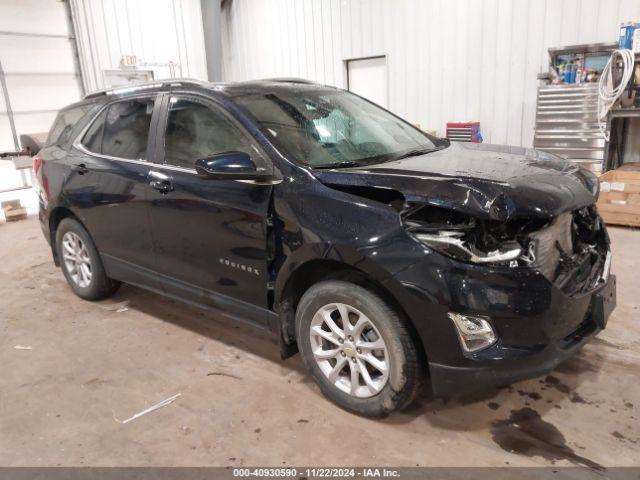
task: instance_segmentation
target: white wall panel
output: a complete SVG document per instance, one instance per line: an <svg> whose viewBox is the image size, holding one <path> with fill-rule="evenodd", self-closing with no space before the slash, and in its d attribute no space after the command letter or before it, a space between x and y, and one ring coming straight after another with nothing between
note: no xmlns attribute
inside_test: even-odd
<svg viewBox="0 0 640 480"><path fill-rule="evenodd" d="M386 54L389 73L389 104L391 110L426 129L443 132L446 121L480 119L485 141L531 146L535 114L536 74L547 69L549 47L592 42L616 41L620 22L630 20L640 21L640 0L231 0L223 13L224 77L229 81L284 76L301 77L345 88L344 59Z"/></svg>
<svg viewBox="0 0 640 480"><path fill-rule="evenodd" d="M6 115L0 115L0 151L13 151L13 139L8 118ZM17 182L13 182L14 178L13 173L11 181L8 181L3 178L3 171L0 171L0 190L17 186ZM14 180L19 181L19 179L16 175ZM16 183L16 185L11 185L11 183ZM2 164L1 160L0 164Z"/></svg>
<svg viewBox="0 0 640 480"><path fill-rule="evenodd" d="M6 77L7 89L15 119L17 134L35 133L48 130L55 116L55 111L67 104L77 100L80 95L78 86L71 42L69 35L65 4L57 0L2 0L0 4L0 58ZM0 151L7 151L15 149L3 98L0 102ZM9 183L20 183L19 178L15 176ZM9 188L4 181L2 188Z"/></svg>
<svg viewBox="0 0 640 480"><path fill-rule="evenodd" d="M137 70L152 70L155 79L186 77L206 79L207 75L200 4L198 0L71 0L75 26L78 40L85 87L88 92L106 87L104 70L120 70L123 55L136 55L138 63Z"/></svg>
<svg viewBox="0 0 640 480"><path fill-rule="evenodd" d="M52 124L58 109L79 99L80 93L67 19L66 4L58 0L0 0L0 61L6 74L6 86L13 113L14 124L18 137L22 134L46 132ZM0 151L14 151L15 147L7 110L2 93L0 93ZM0 161L0 190L10 190L24 186L21 172L15 170L9 161ZM0 194L3 199L22 197L23 203L33 212L31 200L25 203L25 198L34 199L33 194L25 190Z"/></svg>
<svg viewBox="0 0 640 480"><path fill-rule="evenodd" d="M68 75L55 75L44 77L37 75L28 75L26 76L10 76L6 77L7 89L9 90L12 109L16 115L24 115L28 112L36 112L44 110L49 110L53 120L57 110L79 99L77 84L71 83ZM17 134L38 132L38 130L19 130Z"/></svg>
<svg viewBox="0 0 640 480"><path fill-rule="evenodd" d="M71 74L75 73L75 67L69 38L16 36L6 35L0 37L0 60L6 72L14 73L29 73L33 72L46 73L61 73L65 72Z"/></svg>
<svg viewBox="0 0 640 480"><path fill-rule="evenodd" d="M64 5L60 0L2 0L0 3L0 31L27 32L31 32L49 35L67 35L66 13Z"/></svg>

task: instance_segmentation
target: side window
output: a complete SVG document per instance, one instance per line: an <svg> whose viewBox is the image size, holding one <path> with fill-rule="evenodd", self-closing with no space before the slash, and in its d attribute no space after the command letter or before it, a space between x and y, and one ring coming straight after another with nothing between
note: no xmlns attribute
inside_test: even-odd
<svg viewBox="0 0 640 480"><path fill-rule="evenodd" d="M171 97L170 102L165 137L165 163L176 166L192 168L196 160L227 151L241 151L249 154L258 165L260 156L254 142L220 111L197 101Z"/></svg>
<svg viewBox="0 0 640 480"><path fill-rule="evenodd" d="M57 145L61 145L67 142L74 127L88 112L94 106L90 104L62 111L57 116L47 138L46 145L49 146L56 144Z"/></svg>
<svg viewBox="0 0 640 480"><path fill-rule="evenodd" d="M97 153L101 153L103 133L107 111L105 108L95 119L85 134L82 140L82 145L91 152Z"/></svg>
<svg viewBox="0 0 640 480"><path fill-rule="evenodd" d="M111 105L107 108L102 140L102 147L99 153L114 157L129 159L145 159L150 125L154 104L154 99L143 98L118 102Z"/></svg>
<svg viewBox="0 0 640 480"><path fill-rule="evenodd" d="M104 109L93 122L82 139L82 143L90 152L126 159L144 159L146 155L148 137L154 104L154 99L146 99L129 100L115 103Z"/></svg>

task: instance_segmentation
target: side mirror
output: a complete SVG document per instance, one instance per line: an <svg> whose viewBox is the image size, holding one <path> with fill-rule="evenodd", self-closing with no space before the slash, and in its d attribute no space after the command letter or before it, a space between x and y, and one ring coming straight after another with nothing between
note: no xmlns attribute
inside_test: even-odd
<svg viewBox="0 0 640 480"><path fill-rule="evenodd" d="M247 153L236 151L232 151L213 155L196 161L195 168L198 174L211 179L226 180L243 180L266 181L271 180L272 175L264 170L257 168L255 164Z"/></svg>

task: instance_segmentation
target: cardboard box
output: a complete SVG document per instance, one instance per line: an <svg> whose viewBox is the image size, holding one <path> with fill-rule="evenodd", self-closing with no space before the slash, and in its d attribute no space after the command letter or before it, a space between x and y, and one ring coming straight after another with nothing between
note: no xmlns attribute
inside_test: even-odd
<svg viewBox="0 0 640 480"><path fill-rule="evenodd" d="M597 203L598 210L606 224L615 225L633 226L636 227L640 226L640 163L629 163L618 169L611 171L605 173L599 177L600 183L600 196Z"/></svg>
<svg viewBox="0 0 640 480"><path fill-rule="evenodd" d="M27 210L21 204L19 200L12 200L8 201L5 201L0 204L5 216L7 222L22 220L27 218Z"/></svg>

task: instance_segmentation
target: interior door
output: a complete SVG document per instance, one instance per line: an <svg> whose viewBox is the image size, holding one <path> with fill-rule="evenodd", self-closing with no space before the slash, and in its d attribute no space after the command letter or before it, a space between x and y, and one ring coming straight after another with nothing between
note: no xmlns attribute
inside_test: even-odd
<svg viewBox="0 0 640 480"><path fill-rule="evenodd" d="M267 167L267 160L251 136L245 132L235 120L213 102L196 97L174 95L165 99L164 113L159 128L162 162L151 171L149 181L155 186L151 190L150 217L157 261L156 268L168 293L216 307L231 314L239 314L243 317L262 316L267 305L267 291L266 222L272 190L272 185L246 181L210 179L197 174L194 167L195 160L226 151L242 151L248 153L257 165Z"/></svg>
<svg viewBox="0 0 640 480"><path fill-rule="evenodd" d="M346 64L347 70L347 78L348 90L373 102L384 108L388 108L387 69L385 56L378 56L366 58L347 60Z"/></svg>

